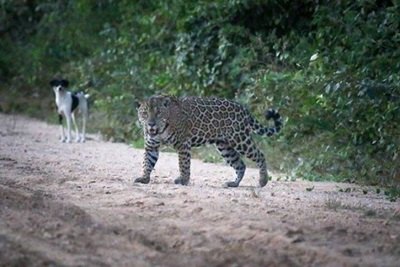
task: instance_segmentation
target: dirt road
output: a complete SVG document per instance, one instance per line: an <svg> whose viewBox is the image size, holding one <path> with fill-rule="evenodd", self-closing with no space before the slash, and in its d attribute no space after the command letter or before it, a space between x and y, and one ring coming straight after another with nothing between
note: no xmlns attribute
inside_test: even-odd
<svg viewBox="0 0 400 267"><path fill-rule="evenodd" d="M373 188L359 187L352 184L324 183L314 183L303 181L288 182L274 179L264 189L256 188L258 178L256 169L248 169L240 188L222 188L223 183L233 177L234 171L229 167L222 164L209 164L196 160L192 160L192 179L189 186L177 186L172 182L178 173L176 153L162 153L150 185L132 184L132 179L140 174L143 151L131 148L124 144L105 142L93 135L85 144L64 144L58 142L58 127L23 117L0 114L0 265L5 266L365 266L400 266L400 226L399 201L391 202Z"/></svg>

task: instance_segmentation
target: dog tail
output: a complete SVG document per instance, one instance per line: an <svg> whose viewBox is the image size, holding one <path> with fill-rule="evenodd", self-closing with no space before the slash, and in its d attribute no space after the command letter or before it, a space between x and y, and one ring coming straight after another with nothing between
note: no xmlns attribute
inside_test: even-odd
<svg viewBox="0 0 400 267"><path fill-rule="evenodd" d="M81 92L76 93L77 97L83 102L81 103L85 103L86 109L85 107L83 112L87 115L84 116L88 116L88 111L90 107L90 102L89 104L90 100L89 99L90 95L89 94L85 94L83 91L79 91Z"/></svg>
<svg viewBox="0 0 400 267"><path fill-rule="evenodd" d="M91 96L88 94L86 94L82 91L78 92L75 94L79 97L82 97L87 99Z"/></svg>

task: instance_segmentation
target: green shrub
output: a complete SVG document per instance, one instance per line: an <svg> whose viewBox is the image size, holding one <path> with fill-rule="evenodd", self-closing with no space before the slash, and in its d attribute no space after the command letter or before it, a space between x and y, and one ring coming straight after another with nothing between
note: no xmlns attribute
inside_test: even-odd
<svg viewBox="0 0 400 267"><path fill-rule="evenodd" d="M141 144L142 133L136 122L135 102L155 93L178 95L215 95L234 99L246 105L260 120L268 107L278 107L286 121L281 135L269 139L257 139L268 152L270 166L313 180L327 179L389 184L400 181L398 162L399 149L400 55L399 44L400 5L395 1L332 1L324 2L308 0L299 2L270 0L200 1L182 0L160 1L92 1L88 0L47 2L3 0L0 4L0 87L0 107L2 112L27 112L39 117L54 107L49 80L57 75L68 78L75 89L84 89L92 95L92 131L100 131L106 136L115 140ZM204 157L214 161L214 155Z"/></svg>

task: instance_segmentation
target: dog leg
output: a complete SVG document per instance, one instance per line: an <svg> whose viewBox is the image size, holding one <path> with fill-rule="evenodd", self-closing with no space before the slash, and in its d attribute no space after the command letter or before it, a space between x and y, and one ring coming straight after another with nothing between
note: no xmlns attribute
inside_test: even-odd
<svg viewBox="0 0 400 267"><path fill-rule="evenodd" d="M61 114L59 114L59 120L60 130L61 136L60 140L61 142L65 142L65 135L64 131L63 122L62 123L63 118Z"/></svg>
<svg viewBox="0 0 400 267"><path fill-rule="evenodd" d="M67 113L65 114L67 125L67 138L65 142L68 143L72 142L71 141L71 113Z"/></svg>
<svg viewBox="0 0 400 267"><path fill-rule="evenodd" d="M82 119L82 133L81 142L85 142L86 126L87 114L83 114Z"/></svg>
<svg viewBox="0 0 400 267"><path fill-rule="evenodd" d="M85 142L86 138L86 124L88 117L88 105L87 98L90 96L88 95L83 95L80 99L81 106L80 109L82 116L82 131L81 142Z"/></svg>
<svg viewBox="0 0 400 267"><path fill-rule="evenodd" d="M71 116L75 131L76 141L76 142L80 142L80 136L78 126L76 122L75 115L75 113L72 113Z"/></svg>

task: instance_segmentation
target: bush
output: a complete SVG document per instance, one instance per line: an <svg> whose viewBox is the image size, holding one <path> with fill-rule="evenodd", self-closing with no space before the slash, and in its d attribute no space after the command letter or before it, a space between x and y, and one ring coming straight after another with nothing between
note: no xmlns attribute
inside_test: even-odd
<svg viewBox="0 0 400 267"><path fill-rule="evenodd" d="M235 99L249 106L253 113L260 118L267 107L278 107L286 120L282 134L270 140L260 140L265 148L273 151L270 161L275 168L294 170L299 175L313 180L330 179L389 184L400 179L398 162L400 132L398 127L400 92L400 50L396 49L399 41L400 6L392 1L342 1L324 2L309 0L300 2L271 0L199 1L176 0L166 1L59 1L52 3L37 1L18 2L6 0L0 4L0 36L0 79L6 82L0 85L1 111L12 112L33 112L24 108L35 105L36 115L46 114L53 101L47 82L56 75L70 79L75 89L85 89L92 95L93 105L92 130L98 130L113 140L141 143L141 132L136 123L135 102L155 93L163 93L175 95L214 95ZM23 105L24 98L30 100L32 105Z"/></svg>

